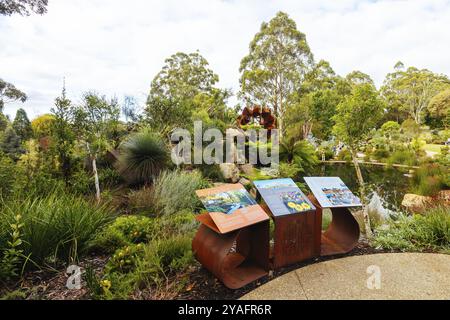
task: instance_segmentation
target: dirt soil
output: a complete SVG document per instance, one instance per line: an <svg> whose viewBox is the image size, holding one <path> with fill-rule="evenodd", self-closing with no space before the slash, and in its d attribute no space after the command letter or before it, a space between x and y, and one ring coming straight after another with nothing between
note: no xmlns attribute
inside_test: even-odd
<svg viewBox="0 0 450 320"><path fill-rule="evenodd" d="M202 267L198 263L188 270L187 276L188 282L185 287L180 293L178 290L171 290L171 283L177 283L178 277L186 279L186 274L180 275L170 281L167 285L167 289L157 294L148 289L143 290L139 290L130 298L139 300L152 299L170 299L193 300L232 300L237 299L249 292L277 277L296 269L312 264L328 260L349 256L372 254L386 252L369 246L367 242L361 241L351 252L347 254L310 259L272 272L269 276L263 278L238 290L232 290L227 288L208 271ZM68 276L65 272L65 268L60 269L51 271L47 270L31 272L25 275L24 279L19 283L11 284L2 290L4 292L15 290L19 290L25 293L26 299L31 300L41 299L48 300L80 300L89 299L89 294L85 285L79 290L71 290L66 287ZM108 256L90 256L78 264L83 268L91 264L96 273L100 274L109 258Z"/></svg>

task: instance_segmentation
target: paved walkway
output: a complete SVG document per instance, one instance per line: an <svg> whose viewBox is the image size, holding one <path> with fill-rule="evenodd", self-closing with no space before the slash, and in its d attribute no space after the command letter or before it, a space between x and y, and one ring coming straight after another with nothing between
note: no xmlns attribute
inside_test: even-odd
<svg viewBox="0 0 450 320"><path fill-rule="evenodd" d="M245 295L240 299L249 300L259 299L266 300L271 299L280 300L353 299L450 299L450 255L418 253L393 253L391 254L379 254L349 257L318 263L301 268L281 276Z"/></svg>

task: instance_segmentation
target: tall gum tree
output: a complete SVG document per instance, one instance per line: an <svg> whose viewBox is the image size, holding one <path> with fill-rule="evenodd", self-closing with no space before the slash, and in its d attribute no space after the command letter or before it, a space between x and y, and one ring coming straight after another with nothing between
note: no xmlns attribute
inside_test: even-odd
<svg viewBox="0 0 450 320"><path fill-rule="evenodd" d="M369 132L376 127L383 114L384 102L380 97L375 87L371 83L354 84L351 94L346 97L336 108L336 115L332 118L335 122L333 130L334 135L347 146L351 153L353 162L360 187L361 200L364 206L363 211L366 235L371 238L372 233L370 223L370 219L368 214L366 189L361 169L357 157L357 153L360 147L367 141Z"/></svg>
<svg viewBox="0 0 450 320"><path fill-rule="evenodd" d="M241 88L239 96L248 103L263 105L269 104L278 118L278 126L282 135L284 131L283 120L290 97L300 85L307 71L313 63L313 56L307 43L305 34L299 31L295 22L286 13L278 12L276 16L267 23L263 22L260 29L251 42L249 48L249 54L242 59L239 70L241 74L240 83Z"/></svg>

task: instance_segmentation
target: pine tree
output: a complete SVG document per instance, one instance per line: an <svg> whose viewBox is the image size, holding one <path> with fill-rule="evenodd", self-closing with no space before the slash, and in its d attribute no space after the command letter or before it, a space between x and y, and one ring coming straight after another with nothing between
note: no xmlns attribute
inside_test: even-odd
<svg viewBox="0 0 450 320"><path fill-rule="evenodd" d="M12 124L12 127L16 133L21 139L22 141L26 141L32 137L32 129L31 124L24 109L21 108L17 110L16 116Z"/></svg>
<svg viewBox="0 0 450 320"><path fill-rule="evenodd" d="M21 140L20 138L12 127L8 127L3 134L2 141L1 139L0 146L0 150L11 158L16 161L23 152L23 150L21 146Z"/></svg>

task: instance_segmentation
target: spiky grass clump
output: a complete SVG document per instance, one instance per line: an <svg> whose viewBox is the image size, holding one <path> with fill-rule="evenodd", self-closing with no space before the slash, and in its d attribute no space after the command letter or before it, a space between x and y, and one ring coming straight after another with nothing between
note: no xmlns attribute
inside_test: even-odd
<svg viewBox="0 0 450 320"><path fill-rule="evenodd" d="M23 224L21 241L23 253L39 266L59 258L60 259L74 261L83 253L89 243L101 229L105 225L114 217L107 205L95 205L81 198L72 195L55 193L43 198L30 197L23 199L19 198L0 203L0 249L7 247L9 227L15 216L20 215Z"/></svg>
<svg viewBox="0 0 450 320"><path fill-rule="evenodd" d="M143 130L143 131L133 134L121 144L120 155L118 161L118 169L122 176L131 184L149 184L161 171L167 167L169 159L169 151L167 147L164 143L161 137L157 134L148 130Z"/></svg>

